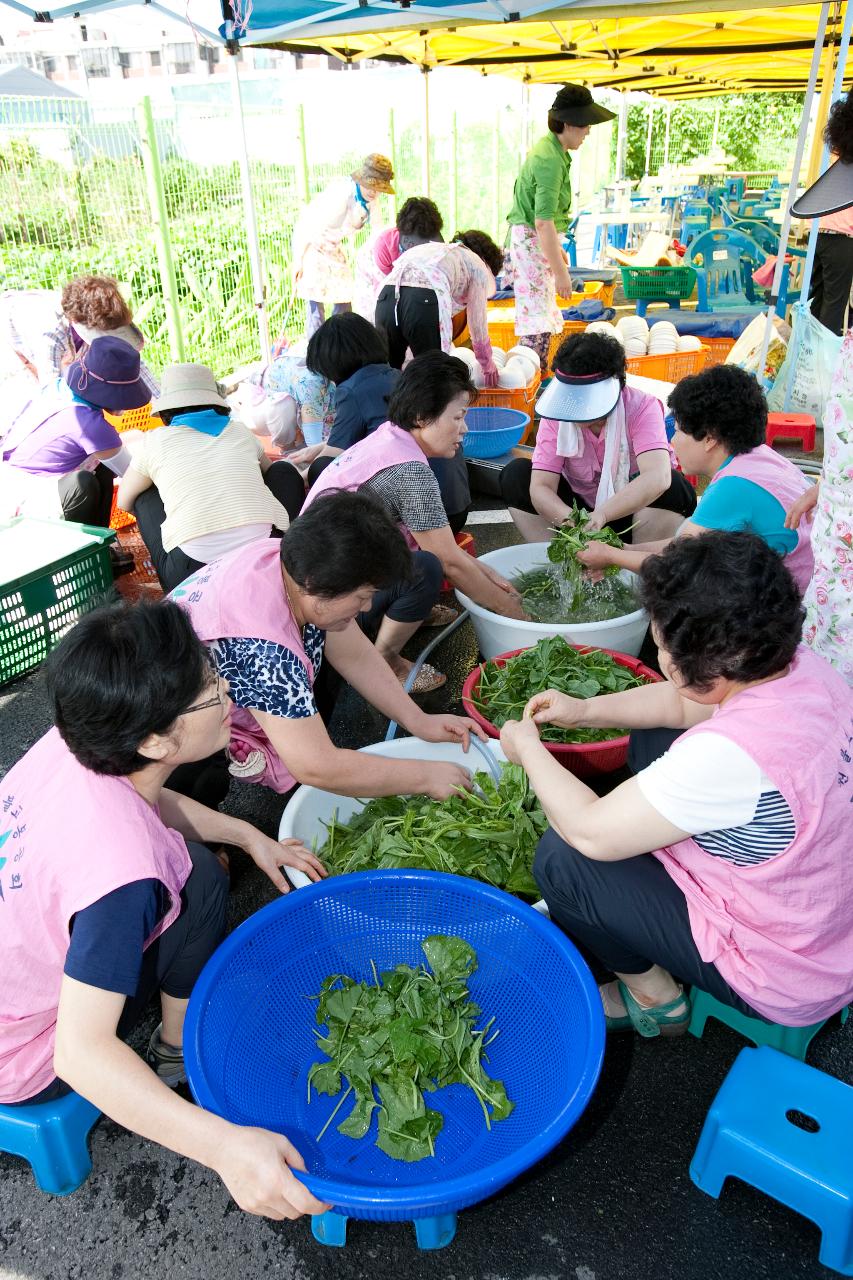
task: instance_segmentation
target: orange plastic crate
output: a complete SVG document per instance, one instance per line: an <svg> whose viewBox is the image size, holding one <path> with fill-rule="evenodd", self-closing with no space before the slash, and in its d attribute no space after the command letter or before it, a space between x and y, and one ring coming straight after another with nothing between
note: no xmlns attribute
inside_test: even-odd
<svg viewBox="0 0 853 1280"><path fill-rule="evenodd" d="M162 420L151 413L151 407L150 403L140 408L126 411L121 416L116 416L104 411L104 418L120 432L131 430L149 431L163 425Z"/></svg>
<svg viewBox="0 0 853 1280"><path fill-rule="evenodd" d="M537 372L526 388L499 388L489 389L485 388L478 390L475 403L480 406L491 406L517 410L528 415L528 425L524 435L519 443L524 445L531 431L534 413L534 407L541 383L541 373Z"/></svg>
<svg viewBox="0 0 853 1280"><path fill-rule="evenodd" d="M725 363L726 357L735 344L735 339L726 337L707 337L703 335L701 339L703 346L707 347L708 351L705 368L715 365Z"/></svg>
<svg viewBox="0 0 853 1280"><path fill-rule="evenodd" d="M650 355L627 358L626 363L628 372L645 377L671 383L676 383L686 376L700 372L707 362L707 352L704 347L697 351L676 352L671 354Z"/></svg>
<svg viewBox="0 0 853 1280"><path fill-rule="evenodd" d="M118 482L114 481L109 528L115 531L122 529L128 528L136 524L136 520L134 516L117 507L117 492Z"/></svg>

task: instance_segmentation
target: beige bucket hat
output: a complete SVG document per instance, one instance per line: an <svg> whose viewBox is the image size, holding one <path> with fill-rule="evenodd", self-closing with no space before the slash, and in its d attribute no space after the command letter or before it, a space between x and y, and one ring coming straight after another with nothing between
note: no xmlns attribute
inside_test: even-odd
<svg viewBox="0 0 853 1280"><path fill-rule="evenodd" d="M369 153L357 170L352 173L352 178L360 184L388 194L395 194L392 182L394 175L393 165L387 157L377 153Z"/></svg>
<svg viewBox="0 0 853 1280"><path fill-rule="evenodd" d="M195 407L215 406L231 409L212 371L206 366L194 363L184 363L170 366L163 372L160 395L152 402L152 413Z"/></svg>

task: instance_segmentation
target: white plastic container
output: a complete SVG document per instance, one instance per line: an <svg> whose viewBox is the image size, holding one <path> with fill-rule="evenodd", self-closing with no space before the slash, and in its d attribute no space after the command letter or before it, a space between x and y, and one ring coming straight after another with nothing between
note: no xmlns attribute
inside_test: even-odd
<svg viewBox="0 0 853 1280"><path fill-rule="evenodd" d="M482 654L487 660L512 650L534 646L540 639L559 634L572 643L608 648L634 657L638 656L648 625L648 615L642 608L618 618L599 622L568 624L550 624L506 618L482 607L457 590L456 595L461 605L470 612ZM547 553L548 543L530 543L501 549L484 555L480 559L510 580L521 573L548 564ZM620 575L625 582L636 583L636 575L624 569Z"/></svg>
<svg viewBox="0 0 853 1280"><path fill-rule="evenodd" d="M282 813L278 839L297 838L310 849L316 837L318 854L322 857L322 846L326 838L324 823L329 823L336 814L339 821L346 822L365 806L366 801L340 795L303 785L298 788ZM487 765L481 754L473 745L466 755L461 746L450 742L430 743L409 737L370 745L362 749L365 753L400 759L416 759L461 765L474 773L487 770ZM305 874L293 868L285 868L294 887L299 888L311 883ZM487 746L500 766L508 761L498 742L492 741ZM534 907L547 915L544 901L539 901Z"/></svg>

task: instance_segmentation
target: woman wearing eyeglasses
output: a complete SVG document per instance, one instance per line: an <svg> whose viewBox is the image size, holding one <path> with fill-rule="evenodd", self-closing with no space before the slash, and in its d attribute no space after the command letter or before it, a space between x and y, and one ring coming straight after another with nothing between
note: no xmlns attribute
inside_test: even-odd
<svg viewBox="0 0 853 1280"><path fill-rule="evenodd" d="M113 605L91 612L64 638L48 662L47 683L55 724L4 777L0 830L0 967L15 978L0 989L0 1104L48 1102L74 1089L122 1126L216 1170L242 1209L280 1219L324 1210L289 1171L304 1168L300 1155L282 1135L227 1123L170 1092L186 1079L181 1046L184 1017L194 982L224 934L228 881L209 845L225 842L242 848L283 893L288 887L279 864L299 866L315 881L325 873L320 862L296 841L275 842L242 820L220 814L173 791L167 783L176 768L220 751L228 741L231 707L227 685L217 676L184 611L167 601L151 606ZM158 990L163 1018L148 1044L147 1065L123 1040Z"/></svg>

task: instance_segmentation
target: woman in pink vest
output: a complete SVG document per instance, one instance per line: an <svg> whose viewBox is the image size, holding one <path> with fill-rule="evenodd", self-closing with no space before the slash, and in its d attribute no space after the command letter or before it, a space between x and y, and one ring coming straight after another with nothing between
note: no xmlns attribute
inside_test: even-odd
<svg viewBox="0 0 853 1280"><path fill-rule="evenodd" d="M265 784L282 795L301 783L356 797L420 793L443 799L460 787L471 789L468 771L452 764L385 759L334 746L323 721L317 678L323 665L323 684L328 684L328 666L378 710L422 740L469 743L469 732L480 732L467 717L425 714L411 699L384 658L364 633L405 591L414 566L404 540L380 503L365 494L333 493L309 504L279 540L267 539L252 543L204 567L171 594L187 610L197 635L209 646L219 673L228 680L233 707L228 752L232 776Z"/></svg>
<svg viewBox="0 0 853 1280"><path fill-rule="evenodd" d="M626 356L619 340L597 332L571 335L561 345L553 361L554 376L535 406L540 419L533 459L516 458L504 467L500 476L501 492L519 531L527 542L549 541L554 528L574 519L575 505L588 510L591 529L610 527L623 536L667 537L696 506L695 491L676 469L666 437L662 405L656 397L626 385Z"/></svg>
<svg viewBox="0 0 853 1280"><path fill-rule="evenodd" d="M233 1125L193 1105L171 1090L186 1080L181 1045L185 1012L195 980L224 935L228 879L208 845L224 842L242 847L283 893L289 889L279 864L300 865L315 880L323 874L322 864L294 841L277 843L243 821L206 808L169 789L171 772L226 745L231 711L227 686L216 676L183 611L167 602L149 606L112 605L90 613L62 640L49 661L46 680L56 725L4 776L0 828L0 966L10 979L0 991L0 1103L46 1103L74 1089L119 1124L217 1171L241 1209L280 1219L324 1210L290 1171L305 1168L298 1153L281 1134ZM163 1018L148 1044L145 1063L124 1040L158 990Z"/></svg>
<svg viewBox="0 0 853 1280"><path fill-rule="evenodd" d="M551 824L537 851L534 872L553 919L617 977L600 989L609 1030L636 1029L642 1036L679 1035L688 1029L689 1007L682 983L696 986L747 1014L790 1026L808 1026L847 1006L853 996L853 867L850 856L850 818L853 795L853 692L830 664L801 645L803 611L797 586L779 556L755 534L715 532L676 541L641 569L641 596L648 611L665 681L583 702L549 689L530 699L523 720L507 724L500 738L509 758L526 768ZM681 734L665 754L641 767L632 735L632 778L603 798L563 769L539 741L538 724L595 727L619 724L641 732L661 727Z"/></svg>
<svg viewBox="0 0 853 1280"><path fill-rule="evenodd" d="M400 208L394 226L373 234L356 256L353 310L374 325L377 298L398 258L410 248L433 241L442 241L443 218L436 204L427 197L409 197Z"/></svg>
<svg viewBox="0 0 853 1280"><path fill-rule="evenodd" d="M757 379L735 366L719 365L680 381L670 394L668 404L677 424L672 443L684 472L708 477L710 482L692 515L681 524L676 536L697 535L708 529L754 532L785 560L802 593L808 585L814 568L809 527L805 524L797 531L786 528L786 513L809 488L809 482L793 463L764 443L767 420L767 404ZM663 550L669 540L635 543L623 549L590 547L578 557L592 570L612 564L637 571L647 557Z"/></svg>
<svg viewBox="0 0 853 1280"><path fill-rule="evenodd" d="M318 478L309 493L303 511L322 494L333 490L364 491L382 502L402 530L410 547L436 555L448 580L482 606L509 617L524 617L517 594L506 579L460 549L450 528L437 481L429 467L430 459L455 459L467 429L464 417L476 391L463 360L435 350L414 359L406 368L388 403L389 421L339 455ZM408 636L397 630L396 635L402 645Z"/></svg>

